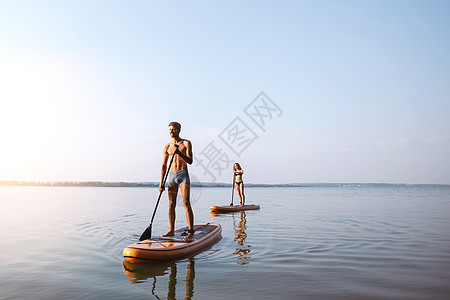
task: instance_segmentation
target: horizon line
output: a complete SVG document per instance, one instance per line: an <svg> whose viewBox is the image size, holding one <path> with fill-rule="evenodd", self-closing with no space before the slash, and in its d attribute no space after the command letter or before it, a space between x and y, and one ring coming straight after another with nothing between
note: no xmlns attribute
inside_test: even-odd
<svg viewBox="0 0 450 300"><path fill-rule="evenodd" d="M103 187L158 187L160 182L154 181L32 181L10 180L0 181L0 186L80 186ZM293 183L245 183L245 186L252 187L315 187L342 187L373 186L450 186L450 184L434 183L399 183L377 182L314 182L306 183L297 182ZM231 183L217 182L203 182L199 181L197 182L191 182L191 186L204 187L229 187L233 185Z"/></svg>

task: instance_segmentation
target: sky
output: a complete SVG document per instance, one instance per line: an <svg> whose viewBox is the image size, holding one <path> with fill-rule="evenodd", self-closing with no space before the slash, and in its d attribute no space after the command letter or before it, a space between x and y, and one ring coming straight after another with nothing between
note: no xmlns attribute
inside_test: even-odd
<svg viewBox="0 0 450 300"><path fill-rule="evenodd" d="M0 0L0 180L37 181L114 181L135 182L160 181L163 146L169 142L168 124L175 120L182 124L181 137L192 141L194 162L189 169L192 181L232 182L232 163L239 162L244 170L244 183L397 183L450 184L450 2L442 1L101 1Z"/></svg>

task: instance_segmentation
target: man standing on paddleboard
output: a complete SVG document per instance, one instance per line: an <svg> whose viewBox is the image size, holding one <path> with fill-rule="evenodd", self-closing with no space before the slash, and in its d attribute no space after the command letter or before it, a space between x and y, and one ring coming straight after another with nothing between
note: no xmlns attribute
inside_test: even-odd
<svg viewBox="0 0 450 300"><path fill-rule="evenodd" d="M190 200L190 179L187 167L187 164L192 164L193 160L192 146L190 141L185 139L180 138L181 125L177 122L171 122L169 125L169 133L172 139L172 141L165 145L163 151L163 161L161 171L161 179L159 189L160 194L165 188L163 183L167 168L167 164L169 157L173 160L170 166L167 182L168 184L169 211L169 219L170 231L161 236L167 237L174 235L175 225L175 210L178 191L178 187L181 191L184 205L186 212L186 216L189 230L188 231L188 235L183 239L186 241L192 241L194 237L194 229L193 231L194 218Z"/></svg>

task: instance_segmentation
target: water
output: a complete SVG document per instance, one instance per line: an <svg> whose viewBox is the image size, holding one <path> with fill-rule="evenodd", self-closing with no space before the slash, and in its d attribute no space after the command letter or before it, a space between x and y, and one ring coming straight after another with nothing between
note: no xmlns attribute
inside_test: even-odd
<svg viewBox="0 0 450 300"><path fill-rule="evenodd" d="M123 248L136 241L148 224L159 192L154 188L44 187L4 187L0 188L0 299L285 299L450 299L450 187L354 187L246 188L247 203L259 203L262 210L213 215L208 206L230 204L231 188L195 188L192 193L195 223L214 221L223 225L223 237L220 242L192 258L169 263L146 265L125 264L122 255ZM153 226L153 234L162 234L168 230L166 193L164 193ZM177 206L177 228L186 226L185 214L182 205Z"/></svg>

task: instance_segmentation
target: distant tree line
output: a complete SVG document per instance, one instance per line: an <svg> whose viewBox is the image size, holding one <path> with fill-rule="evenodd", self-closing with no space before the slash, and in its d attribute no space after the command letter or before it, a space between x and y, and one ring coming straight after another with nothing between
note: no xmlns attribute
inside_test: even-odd
<svg viewBox="0 0 450 300"><path fill-rule="evenodd" d="M63 186L86 187L158 187L160 182L113 182L91 181L72 181L50 182L43 182L39 181L35 182L23 181L0 181L0 186ZM448 187L450 185L440 184L410 184L370 183L300 183L278 184L260 184L246 183L245 187L343 187L347 188L354 187L397 187L420 186L443 186ZM231 187L231 184L227 183L190 182L192 187Z"/></svg>
<svg viewBox="0 0 450 300"><path fill-rule="evenodd" d="M158 187L160 183L148 182L139 183L135 182L113 182L91 181L73 182L69 181L55 182L43 182L37 181L39 182L17 181L0 181L0 186L60 186L71 186L80 187L84 186L89 187Z"/></svg>

